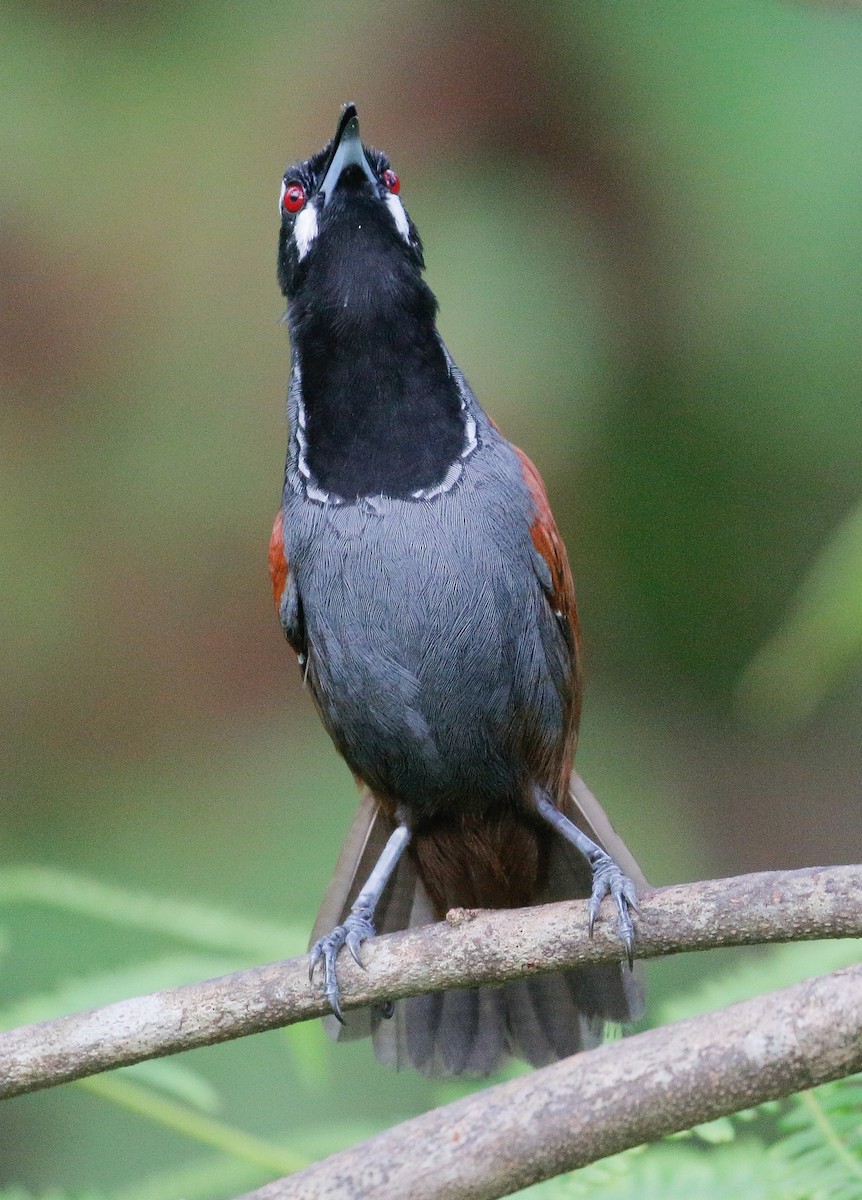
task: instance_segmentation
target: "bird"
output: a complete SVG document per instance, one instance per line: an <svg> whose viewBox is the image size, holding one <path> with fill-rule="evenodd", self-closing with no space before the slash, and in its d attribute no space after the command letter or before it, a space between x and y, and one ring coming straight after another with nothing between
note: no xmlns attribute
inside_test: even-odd
<svg viewBox="0 0 862 1200"><path fill-rule="evenodd" d="M311 936L310 981L319 978L331 1012L324 1024L341 1040L371 1035L378 1060L433 1076L486 1076L514 1056L539 1067L599 1042L605 1022L631 1022L644 1007L641 975L631 969L637 894L645 878L597 802L572 770L581 706L581 645L572 573L541 477L527 455L508 441L482 408L436 329L437 300L425 281L423 244L401 198L401 182L386 154L362 143L356 104L344 105L333 139L319 152L284 172L279 201L278 281L286 300L291 352L288 403L289 438L283 492L268 550L273 593L282 627L326 730L364 792ZM342 1013L337 961L343 948L362 964L361 944L376 934L432 923L454 908L509 908L587 897L590 933L606 896L621 938L621 960L491 987L450 990Z"/></svg>

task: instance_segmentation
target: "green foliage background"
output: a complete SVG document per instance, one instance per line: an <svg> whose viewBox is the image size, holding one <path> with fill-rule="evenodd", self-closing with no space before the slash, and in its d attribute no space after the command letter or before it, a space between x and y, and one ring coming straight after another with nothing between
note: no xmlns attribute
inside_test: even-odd
<svg viewBox="0 0 862 1200"><path fill-rule="evenodd" d="M343 3L0 1L0 655L0 1015L9 1024L301 950L353 808L353 784L312 713L271 611L264 552L281 482L288 345L274 276L277 189L284 166L329 138L342 101L357 100L365 136L390 151L424 244L446 339L484 405L541 467L573 561L586 637L589 681L579 765L656 883L742 870L861 858L859 710L862 579L860 348L862 344L862 17L851 7L773 0L462 4ZM12 1194L225 1197L458 1093L458 1087L384 1072L363 1045L331 1048L318 1029L303 1027L12 1102L0 1108L0 1183ZM688 1192L735 1195L740 1170L748 1180L799 1107L761 1116L718 1147L701 1135L636 1155L614 1183L582 1172L553 1194L669 1195L667 1178L689 1179ZM706 978L733 979L737 954L657 963L650 972L652 1022L680 995L690 1011ZM859 1098L847 1086L822 1102L858 1162L858 1146L840 1123ZM781 959L757 955L757 988L783 982ZM807 946L793 952L797 976L828 968Z"/></svg>

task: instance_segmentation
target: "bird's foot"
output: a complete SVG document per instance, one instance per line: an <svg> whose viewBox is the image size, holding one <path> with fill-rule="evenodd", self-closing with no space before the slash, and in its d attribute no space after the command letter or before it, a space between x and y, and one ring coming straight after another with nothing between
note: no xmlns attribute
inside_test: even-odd
<svg viewBox="0 0 862 1200"><path fill-rule="evenodd" d="M340 1005L340 992L336 969L337 956L342 947L346 945L356 963L363 968L360 949L362 942L375 935L375 929L370 915L360 910L351 912L342 924L335 927L332 932L317 941L310 951L309 980L313 980L314 970L319 962L323 961L323 993L337 1019L343 1024L344 1020Z"/></svg>
<svg viewBox="0 0 862 1200"><path fill-rule="evenodd" d="M617 907L617 930L625 949L629 967L633 968L633 951L635 932L631 917L631 912L638 913L637 894L633 881L625 875L606 851L598 849L589 859L593 874L592 889L588 910L589 932L591 937L604 896L611 895Z"/></svg>

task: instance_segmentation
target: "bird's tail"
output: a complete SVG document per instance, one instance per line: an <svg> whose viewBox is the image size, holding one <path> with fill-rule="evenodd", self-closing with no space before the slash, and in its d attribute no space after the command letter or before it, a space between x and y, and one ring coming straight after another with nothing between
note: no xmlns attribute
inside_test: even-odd
<svg viewBox="0 0 862 1200"><path fill-rule="evenodd" d="M514 1056L539 1067L599 1043L605 1022L627 1022L636 1018L644 1007L640 972L614 963L560 972L498 986L438 992L397 1001L390 1017L377 1008L350 1011L343 1026L333 1017L323 1019L329 1033L340 1041L371 1036L377 1059L395 1067L412 1067L430 1076L467 1075L482 1078ZM449 906L500 906L492 882L488 898L479 877L472 896L448 895L431 880L423 881L421 845L418 855L404 855L377 908L375 922L379 934L431 923ZM370 795L365 796L349 833L311 937L312 944L343 920L393 829ZM554 835L542 841L543 859L537 866L543 884L534 904L590 895L591 871L579 853L563 839ZM604 847L638 886L646 883L636 863L581 780L574 775L572 792L563 811L585 832ZM506 906L527 902L516 895Z"/></svg>

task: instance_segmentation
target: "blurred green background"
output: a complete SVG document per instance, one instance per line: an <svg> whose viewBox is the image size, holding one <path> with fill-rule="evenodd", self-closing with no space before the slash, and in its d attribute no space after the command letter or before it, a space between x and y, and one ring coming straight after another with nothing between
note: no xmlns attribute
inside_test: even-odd
<svg viewBox="0 0 862 1200"><path fill-rule="evenodd" d="M423 239L445 339L483 404L540 466L572 558L585 634L588 686L578 765L655 883L861 858L862 500L862 18L851 8L767 0L528 3L262 3L257 0L8 0L0 5L0 654L0 846L0 1016L22 1019L302 950L355 802L352 782L318 722L273 614L265 558L283 470L288 343L274 271L280 174L331 137L342 102L357 101L365 139L389 151ZM211 1119L311 1158L457 1093L458 1088L385 1072L364 1044L332 1048L317 1027L256 1038L187 1056ZM121 1100L75 1085L5 1104L0 1111L0 1184L113 1195L230 1195L280 1172L229 1161L207 1145L121 1108ZM651 1019L666 999L723 967L728 955L651 966ZM188 903L242 915L249 925L213 936L207 965ZM174 897L188 934L170 930L129 892ZM87 898L84 876L121 890Z"/></svg>

